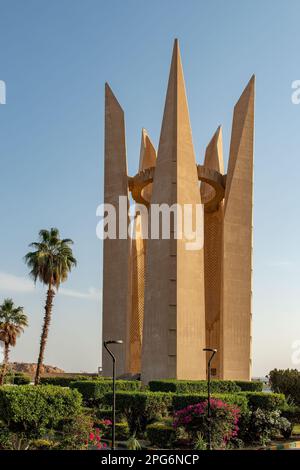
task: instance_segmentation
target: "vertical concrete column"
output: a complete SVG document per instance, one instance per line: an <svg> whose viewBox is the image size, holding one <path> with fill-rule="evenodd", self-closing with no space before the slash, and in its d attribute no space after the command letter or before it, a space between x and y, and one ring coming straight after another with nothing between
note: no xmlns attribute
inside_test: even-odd
<svg viewBox="0 0 300 470"><path fill-rule="evenodd" d="M202 350L205 345L204 276L204 249L190 251L186 249L186 239L175 239L174 233L175 229L173 219L171 239L165 239L161 236L157 239L148 239L147 256L144 325L142 355L142 379L145 383L152 379L163 378L192 379L205 379L205 355ZM192 204L193 221L195 218L196 205L201 203L185 88L178 42L176 39L174 46L156 166L151 204L179 204L182 208L184 204Z"/></svg>
<svg viewBox="0 0 300 470"><path fill-rule="evenodd" d="M205 209L204 216L204 261L205 283L205 306L206 328L206 346L210 348L216 348L218 352L214 357L211 365L213 378L220 378L220 360L222 355L221 344L221 327L220 323L221 311L222 275L223 231L223 200L217 206L211 209ZM205 154L204 166L217 171L222 174L224 173L222 138L222 131L219 126L207 147ZM201 183L201 196L208 199L212 198L214 189L206 183ZM207 360L211 354L212 353L208 353Z"/></svg>
<svg viewBox="0 0 300 470"><path fill-rule="evenodd" d="M226 183L224 210L223 255L223 291L221 321L222 325L222 379L230 379L251 380L251 331L252 309L252 223L253 201L253 151L254 129L254 76L253 76L241 96L234 109L228 169Z"/></svg>
<svg viewBox="0 0 300 470"><path fill-rule="evenodd" d="M130 240L124 232L120 238L119 225L120 208L119 203L119 196L125 197L125 210L129 208L128 195L128 182L126 156L124 112L107 83L105 89L105 160L104 183L104 202L111 204L115 207L117 216L116 233L117 239L104 239L103 274L103 340L123 340L123 345L112 346L117 359L117 375L128 373L129 365L129 324L131 304L131 288L130 283L131 277L130 266ZM111 359L103 349L102 355L103 375L111 377L112 371ZM127 215L127 227L129 221Z"/></svg>

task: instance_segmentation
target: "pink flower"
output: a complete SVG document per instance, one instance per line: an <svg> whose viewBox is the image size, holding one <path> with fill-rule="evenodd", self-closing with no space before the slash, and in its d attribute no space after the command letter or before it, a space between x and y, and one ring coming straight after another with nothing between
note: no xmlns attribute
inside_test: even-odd
<svg viewBox="0 0 300 470"><path fill-rule="evenodd" d="M89 436L89 438L92 442L95 438L95 434L94 433L90 433Z"/></svg>

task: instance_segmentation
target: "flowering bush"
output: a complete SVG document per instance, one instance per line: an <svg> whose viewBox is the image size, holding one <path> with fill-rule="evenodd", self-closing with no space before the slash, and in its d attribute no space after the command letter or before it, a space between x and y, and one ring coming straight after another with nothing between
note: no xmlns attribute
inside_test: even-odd
<svg viewBox="0 0 300 470"><path fill-rule="evenodd" d="M94 449L98 450L107 448L107 444L103 442L101 442L102 437L102 433L100 429L99 428L95 428L89 435L89 439L88 446L89 449Z"/></svg>
<svg viewBox="0 0 300 470"><path fill-rule="evenodd" d="M210 413L211 435L212 446L215 448L224 448L232 438L236 436L238 432L238 422L240 415L240 409L232 405L228 404L219 399L210 399ZM208 400L199 403L194 405L190 405L183 409L176 412L173 423L174 429L183 428L187 432L190 442L194 444L200 432L207 440L209 422L208 415Z"/></svg>
<svg viewBox="0 0 300 470"><path fill-rule="evenodd" d="M281 433L283 435L290 429L291 425L289 421L285 418L281 416L281 412L278 410L271 410L273 411L258 409L249 413L247 421L246 426L243 425L243 436L244 441L249 442L256 442L265 445L270 442L272 438Z"/></svg>
<svg viewBox="0 0 300 470"><path fill-rule="evenodd" d="M107 444L105 442L101 442L103 436L111 425L112 423L109 419L105 419L101 421L99 421L98 427L94 428L92 432L89 433L88 448L93 449L105 449L107 448Z"/></svg>

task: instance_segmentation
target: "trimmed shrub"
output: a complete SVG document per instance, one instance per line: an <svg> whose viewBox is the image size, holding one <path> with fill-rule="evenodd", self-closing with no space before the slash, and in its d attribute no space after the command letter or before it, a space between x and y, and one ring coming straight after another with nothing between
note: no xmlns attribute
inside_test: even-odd
<svg viewBox="0 0 300 470"><path fill-rule="evenodd" d="M140 434L144 432L146 428L146 426L159 417L167 416L168 412L172 405L172 394L168 393L154 392L117 392L116 397L116 409L125 416L129 425L130 433L131 435L135 433ZM112 393L107 393L104 398L107 405L112 404Z"/></svg>
<svg viewBox="0 0 300 470"><path fill-rule="evenodd" d="M109 419L111 419L112 413L112 409L97 409L95 415L98 420Z"/></svg>
<svg viewBox="0 0 300 470"><path fill-rule="evenodd" d="M5 384L23 385L27 385L30 384L31 380L30 377L21 372L13 372L12 370L12 372L6 375L4 381Z"/></svg>
<svg viewBox="0 0 300 470"><path fill-rule="evenodd" d="M259 408L263 410L270 411L279 409L283 407L285 403L285 398L283 394L275 393L253 392L241 392L237 395L246 397L248 402L248 406L250 410L255 410Z"/></svg>
<svg viewBox="0 0 300 470"><path fill-rule="evenodd" d="M247 391L258 392L262 392L263 388L263 382L259 381L235 381L236 385L242 390L240 391Z"/></svg>
<svg viewBox="0 0 300 470"><path fill-rule="evenodd" d="M154 380L149 382L149 387L150 391L157 392L155 391L178 393L185 393L185 394L198 392L203 393L207 392L208 385L206 380L193 381L181 380ZM241 391L241 388L234 381L218 380L211 380L211 392L220 393L231 393Z"/></svg>
<svg viewBox="0 0 300 470"><path fill-rule="evenodd" d="M273 369L269 375L269 379L272 391L278 393L283 393L287 398L291 398L296 404L300 405L300 373L297 369L293 369L281 370Z"/></svg>
<svg viewBox="0 0 300 470"><path fill-rule="evenodd" d="M207 400L207 394L178 394L173 396L172 402L173 410L176 411L183 409L190 405L194 405ZM246 413L248 408L247 397L240 392L236 394L215 394L217 393L212 394L212 398L220 399L221 400L228 404L237 406L240 410L241 414Z"/></svg>
<svg viewBox="0 0 300 470"><path fill-rule="evenodd" d="M59 376L45 377L41 377L40 382L41 385L52 385L64 387L69 387L71 383L71 382L78 381L84 381L91 380L91 377L87 376L76 375L72 376Z"/></svg>
<svg viewBox="0 0 300 470"><path fill-rule="evenodd" d="M13 384L16 385L29 385L31 381L30 377L24 374L19 374L21 375L15 375L13 379Z"/></svg>
<svg viewBox="0 0 300 470"><path fill-rule="evenodd" d="M4 386L0 388L0 418L10 431L15 432L22 432L38 434L47 428L56 429L64 422L74 419L80 412L82 399L78 391L51 386L35 386L21 385L17 387Z"/></svg>
<svg viewBox="0 0 300 470"><path fill-rule="evenodd" d="M125 441L130 438L130 433L129 426L127 422L119 422L121 423L116 423L115 426L116 439L120 441ZM111 439L112 437L112 435L111 426L104 435L104 437L107 439Z"/></svg>
<svg viewBox="0 0 300 470"><path fill-rule="evenodd" d="M154 423L147 426L146 430L148 439L152 445L159 447L159 449L172 447L176 437L176 433L174 427L166 424L162 422L157 422L159 423Z"/></svg>
<svg viewBox="0 0 300 470"><path fill-rule="evenodd" d="M75 381L70 383L70 388L78 390L81 394L83 398L84 403L91 406L95 405L99 405L103 400L105 394L112 391L112 381L108 380L87 380L83 381ZM116 380L116 391L136 391L140 389L141 385L141 381L136 381Z"/></svg>
<svg viewBox="0 0 300 470"><path fill-rule="evenodd" d="M289 405L286 403L281 409L281 415L289 420L293 425L296 424L300 423L300 408L299 406Z"/></svg>

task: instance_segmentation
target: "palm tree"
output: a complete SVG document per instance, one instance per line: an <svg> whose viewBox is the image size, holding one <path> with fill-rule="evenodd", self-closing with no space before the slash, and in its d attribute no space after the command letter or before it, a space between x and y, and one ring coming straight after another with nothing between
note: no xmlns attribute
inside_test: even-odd
<svg viewBox="0 0 300 470"><path fill-rule="evenodd" d="M17 337L19 337L24 330L24 327L28 326L28 320L23 307L18 306L18 307L15 306L12 299L6 298L0 308L0 339L4 344L4 356L3 363L0 376L0 385L3 385L5 375L9 358L9 350L12 345L13 348L16 344Z"/></svg>
<svg viewBox="0 0 300 470"><path fill-rule="evenodd" d="M48 230L41 230L39 233L39 241L28 245L36 250L26 254L25 261L30 270L30 275L34 280L34 282L39 281L48 286L46 299L44 320L40 343L40 348L35 377L35 386L40 380L41 368L43 364L45 350L51 318L53 302L53 298L61 283L67 280L68 275L71 270L77 263L72 251L71 246L74 242L70 239L60 239L59 229L55 228Z"/></svg>

